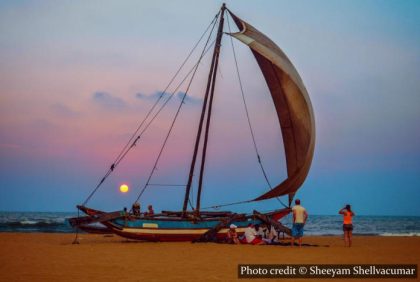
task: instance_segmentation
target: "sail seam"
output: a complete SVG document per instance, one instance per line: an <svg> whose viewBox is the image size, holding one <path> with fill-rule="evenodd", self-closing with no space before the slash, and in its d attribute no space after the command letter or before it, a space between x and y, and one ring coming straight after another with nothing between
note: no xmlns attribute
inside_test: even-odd
<svg viewBox="0 0 420 282"><path fill-rule="evenodd" d="M287 114L289 120L290 128L292 128L293 136L293 142L295 150L294 149L295 153L293 157L295 159L295 163L298 164L297 153L297 148L296 137L294 133L294 124L290 114L289 112L288 115ZM285 93L279 77L274 67L273 63L270 62L270 65L274 74L274 75L280 86L282 92ZM288 109L290 109L290 106L287 98L285 99L284 99ZM299 169L297 167L294 172L293 170L293 173ZM291 173L288 172L288 176L290 177Z"/></svg>

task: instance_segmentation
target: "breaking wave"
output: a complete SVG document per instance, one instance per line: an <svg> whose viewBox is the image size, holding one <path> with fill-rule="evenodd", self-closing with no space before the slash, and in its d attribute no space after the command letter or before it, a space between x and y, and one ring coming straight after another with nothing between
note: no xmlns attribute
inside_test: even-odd
<svg viewBox="0 0 420 282"><path fill-rule="evenodd" d="M69 233L74 231L69 225L66 220L68 218L74 215L70 213L47 213L19 212L0 212L0 232L48 232Z"/></svg>

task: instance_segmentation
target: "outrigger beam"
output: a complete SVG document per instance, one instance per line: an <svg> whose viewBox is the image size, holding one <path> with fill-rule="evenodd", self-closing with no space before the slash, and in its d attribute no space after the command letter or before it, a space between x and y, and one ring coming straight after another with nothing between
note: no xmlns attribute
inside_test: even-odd
<svg viewBox="0 0 420 282"><path fill-rule="evenodd" d="M123 211L117 211L115 212L105 213L94 215L90 215L82 217L77 217L69 219L69 223L74 227L77 227L83 225L90 224L98 222L105 222L119 217L124 216Z"/></svg>
<svg viewBox="0 0 420 282"><path fill-rule="evenodd" d="M276 230L287 234L287 235L291 236L291 229L290 229L279 222L275 220L274 220L270 217L255 210L253 211L253 215L262 221L273 226Z"/></svg>
<svg viewBox="0 0 420 282"><path fill-rule="evenodd" d="M87 216L70 218L68 221L72 227L79 228L80 226L84 226L90 224L100 222L105 222L125 215L124 211L104 212L102 211L89 208L82 205L77 205L77 208L81 211L88 215Z"/></svg>

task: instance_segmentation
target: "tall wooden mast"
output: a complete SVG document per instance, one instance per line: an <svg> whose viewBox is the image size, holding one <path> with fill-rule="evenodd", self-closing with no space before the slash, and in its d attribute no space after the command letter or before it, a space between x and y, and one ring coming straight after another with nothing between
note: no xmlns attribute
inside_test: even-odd
<svg viewBox="0 0 420 282"><path fill-rule="evenodd" d="M207 114L206 128L205 133L203 146L202 153L201 165L200 170L199 183L197 195L196 207L196 211L199 212L200 210L201 195L203 180L204 173L204 169L206 157L208 138L209 130L211 117L214 92L217 74L218 63L219 59L221 43L222 33L223 35L224 14L223 13L225 8L225 4L222 5L221 17L219 25L219 28L216 41L215 52L215 63L213 71L212 78L210 94L210 99Z"/></svg>
<svg viewBox="0 0 420 282"><path fill-rule="evenodd" d="M223 35L224 13L226 8L224 2L220 11L220 18L217 35L210 68L202 109L198 131L197 133L193 156L191 163L188 180L186 188L185 196L183 206L183 214L185 215L187 208L192 182L196 161L201 137L203 124L205 115L207 110L206 132L205 133L203 147L201 164L200 173L199 184L197 196L197 205L196 210L199 211L203 177L205 161L207 146L208 134L210 123L211 112L214 93L214 89L217 71L219 55L220 51L222 35ZM208 100L210 95L210 101Z"/></svg>

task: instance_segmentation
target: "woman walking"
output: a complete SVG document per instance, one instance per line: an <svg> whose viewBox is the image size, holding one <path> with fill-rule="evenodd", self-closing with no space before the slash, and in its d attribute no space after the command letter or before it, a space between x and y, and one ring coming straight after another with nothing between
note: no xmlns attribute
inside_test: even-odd
<svg viewBox="0 0 420 282"><path fill-rule="evenodd" d="M338 213L343 215L343 226L344 236L345 246L351 247L352 243L352 233L353 229L352 218L355 214L353 212L350 205L347 205L339 211L340 212Z"/></svg>

